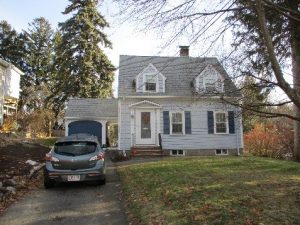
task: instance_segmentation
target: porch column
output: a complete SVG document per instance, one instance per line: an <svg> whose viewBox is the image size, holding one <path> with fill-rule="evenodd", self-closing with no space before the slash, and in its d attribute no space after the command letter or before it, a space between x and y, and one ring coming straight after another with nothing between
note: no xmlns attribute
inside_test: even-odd
<svg viewBox="0 0 300 225"><path fill-rule="evenodd" d="M101 121L102 127L102 143L100 144L104 145L102 144L107 144L106 141L106 127L107 121L105 120L106 121Z"/></svg>
<svg viewBox="0 0 300 225"><path fill-rule="evenodd" d="M65 136L68 136L68 133L69 125L71 121L65 121Z"/></svg>

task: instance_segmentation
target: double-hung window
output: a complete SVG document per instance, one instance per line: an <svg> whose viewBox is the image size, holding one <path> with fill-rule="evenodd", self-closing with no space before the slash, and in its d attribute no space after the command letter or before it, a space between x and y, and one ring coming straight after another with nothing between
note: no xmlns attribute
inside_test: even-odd
<svg viewBox="0 0 300 225"><path fill-rule="evenodd" d="M216 82L216 80L212 77L208 77L206 78L205 79L205 83L204 81L205 88L207 91L211 90L215 90Z"/></svg>
<svg viewBox="0 0 300 225"><path fill-rule="evenodd" d="M215 92L217 89L218 76L216 74L212 74L209 76L204 77L204 86L206 91L209 92Z"/></svg>
<svg viewBox="0 0 300 225"><path fill-rule="evenodd" d="M183 118L184 114L181 112L172 112L171 115L171 128L172 134L184 134L184 116Z"/></svg>
<svg viewBox="0 0 300 225"><path fill-rule="evenodd" d="M145 75L145 91L151 91L155 92L156 90L156 75L154 74L148 74L150 75Z"/></svg>
<svg viewBox="0 0 300 225"><path fill-rule="evenodd" d="M223 134L224 132L224 134L228 133L228 126L227 113L223 112L216 112L215 115L215 133L219 134Z"/></svg>

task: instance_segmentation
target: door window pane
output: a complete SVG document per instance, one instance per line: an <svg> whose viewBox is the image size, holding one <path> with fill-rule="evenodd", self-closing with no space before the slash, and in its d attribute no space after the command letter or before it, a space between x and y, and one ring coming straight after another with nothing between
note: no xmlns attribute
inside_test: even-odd
<svg viewBox="0 0 300 225"><path fill-rule="evenodd" d="M151 138L151 116L150 118L151 113L149 112L141 112L141 137L142 139Z"/></svg>

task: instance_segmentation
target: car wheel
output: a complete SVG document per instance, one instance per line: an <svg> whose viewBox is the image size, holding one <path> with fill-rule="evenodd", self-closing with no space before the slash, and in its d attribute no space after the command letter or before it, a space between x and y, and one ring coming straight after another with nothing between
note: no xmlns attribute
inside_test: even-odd
<svg viewBox="0 0 300 225"><path fill-rule="evenodd" d="M44 185L45 189L47 189L52 188L55 184L55 182L50 180L47 180L45 177L44 179Z"/></svg>
<svg viewBox="0 0 300 225"><path fill-rule="evenodd" d="M47 190L48 189L54 186L55 185L55 181L50 179L49 178L45 173L44 175L44 186Z"/></svg>
<svg viewBox="0 0 300 225"><path fill-rule="evenodd" d="M105 185L106 183L106 177L102 178L104 179L101 179L99 183L102 185Z"/></svg>

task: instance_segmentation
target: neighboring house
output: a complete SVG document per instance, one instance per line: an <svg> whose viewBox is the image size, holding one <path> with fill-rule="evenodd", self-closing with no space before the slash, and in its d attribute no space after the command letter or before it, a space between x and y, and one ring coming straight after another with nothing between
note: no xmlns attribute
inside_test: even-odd
<svg viewBox="0 0 300 225"><path fill-rule="evenodd" d="M20 90L20 76L24 74L23 72L13 65L1 59L0 60L0 124L3 124L4 119L6 116L10 116L15 114L17 112L17 108Z"/></svg>
<svg viewBox="0 0 300 225"><path fill-rule="evenodd" d="M228 100L237 100L241 95L222 66L216 58L194 58L188 56L188 47L182 46L180 57L136 56L120 56L118 98L117 113L107 107L106 100L70 100L74 108L78 107L84 111L84 115L76 114L72 115L76 121L99 121L102 125L102 141L106 132L103 128L108 120L103 120L106 116L107 110L111 110L111 114L118 118L118 149L127 151L132 149L157 147L161 146L165 155L239 155L243 148L241 115L240 109L221 101L220 96ZM91 106L95 103L90 101L94 101L104 105L97 110ZM67 107L66 124L70 122L69 110ZM105 113L101 111L105 108ZM81 101L76 103L73 101Z"/></svg>

